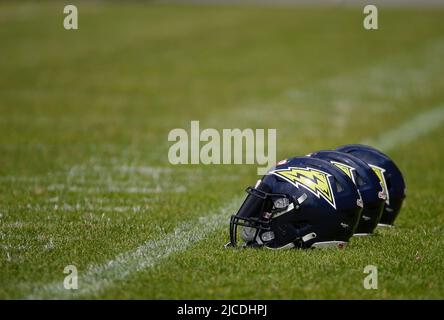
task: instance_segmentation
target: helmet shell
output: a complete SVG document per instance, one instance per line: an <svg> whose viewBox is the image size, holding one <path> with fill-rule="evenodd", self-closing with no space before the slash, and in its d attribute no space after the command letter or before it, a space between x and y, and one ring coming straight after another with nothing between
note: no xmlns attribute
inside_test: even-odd
<svg viewBox="0 0 444 320"><path fill-rule="evenodd" d="M360 220L354 234L372 234L380 220L383 210L386 196L376 174L368 164L353 155L337 151L329 150L325 150L310 154L311 157L323 159L328 161L340 169L352 179L356 186L363 202L363 208Z"/></svg>
<svg viewBox="0 0 444 320"><path fill-rule="evenodd" d="M337 150L343 152L354 155L356 157L364 161L371 167L378 177L383 188L387 196L382 215L380 220L380 224L385 225L393 225L399 213L406 195L405 193L406 187L404 179L401 172L394 162L386 155L380 151L372 147L359 144L352 144L339 147Z"/></svg>
<svg viewBox="0 0 444 320"><path fill-rule="evenodd" d="M362 208L359 201L360 196L352 180L342 171L327 161L310 157L295 157L282 162L268 172L261 182L269 187L272 192L286 194L296 202L296 210L272 220L271 228L275 235L275 241L266 245L270 247L283 247L289 239L302 239L299 243L299 247L310 247L318 244L347 242L354 232L358 224Z"/></svg>

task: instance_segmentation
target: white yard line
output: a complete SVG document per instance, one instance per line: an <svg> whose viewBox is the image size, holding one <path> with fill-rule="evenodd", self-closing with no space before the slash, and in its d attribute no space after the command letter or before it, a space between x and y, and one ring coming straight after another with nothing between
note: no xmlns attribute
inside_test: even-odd
<svg viewBox="0 0 444 320"><path fill-rule="evenodd" d="M14 207L14 209L20 209L25 210L28 212L45 212L49 213L62 212L89 212L100 213L104 212L115 213L127 213L131 212L135 213L144 212L149 210L149 206L147 204L127 205L103 205L99 203L93 203L95 204L87 203L78 203L72 204L64 202L59 202L52 205L30 204L19 206ZM4 207L0 206L3 210L8 211L8 207Z"/></svg>
<svg viewBox="0 0 444 320"><path fill-rule="evenodd" d="M192 245L208 236L213 232L228 225L229 216L237 210L242 199L236 197L226 206L222 207L218 212L187 222L179 224L173 232L160 239L149 241L132 251L124 253L101 265L91 267L84 273L79 276L79 289L74 292L63 289L62 272L60 281L51 283L35 290L27 299L62 298L78 297L80 295L95 294L105 289L116 281L124 279L135 272L150 268L172 254L185 251ZM405 143L409 142L439 127L444 121L444 107L441 106L420 114L396 128L383 134L375 140L362 141L365 143L369 143L386 151Z"/></svg>
<svg viewBox="0 0 444 320"><path fill-rule="evenodd" d="M99 292L115 282L126 278L135 272L149 268L172 254L184 251L193 244L205 238L215 231L228 224L230 214L234 213L240 204L241 198L235 198L227 205L223 207L218 211L191 221L185 222L178 225L173 232L157 240L152 240L145 243L134 250L119 255L113 259L101 265L92 266L85 272L79 275L79 289L72 291L64 289L63 284L63 266L60 271L61 280L44 286L37 289L25 299L66 298L76 297L82 295L93 294Z"/></svg>
<svg viewBox="0 0 444 320"><path fill-rule="evenodd" d="M113 185L105 186L101 187L89 186L73 186L62 184L55 184L51 185L46 188L50 191L64 191L72 193L89 194L101 194L112 193L135 194L143 194L148 195L148 194L173 193L181 193L186 192L187 188L182 185L167 186L169 185L162 186L158 185L155 187L121 187Z"/></svg>
<svg viewBox="0 0 444 320"><path fill-rule="evenodd" d="M420 114L396 128L387 132L375 139L364 140L362 143L370 145L383 150L388 150L399 146L404 145L433 130L440 127L444 122L444 105L442 105L433 109Z"/></svg>
<svg viewBox="0 0 444 320"><path fill-rule="evenodd" d="M60 298L75 298L82 295L95 294L106 289L117 281L122 280L137 272L151 267L160 262L172 254L179 253L187 250L190 246L211 235L211 233L224 227L228 228L229 216L238 209L242 198L233 198L228 205L223 207L218 211L191 221L180 223L173 232L155 240L148 241L134 250L121 254L104 264L92 266L86 271L79 274L79 289L73 292L63 289L63 265L60 270L60 280L36 288L26 299ZM387 151L393 148L411 141L439 127L444 121L444 107L440 106L418 115L390 131L383 134L375 139L363 141L362 143L367 143ZM331 90L326 91L334 96L347 96L350 82L356 81L347 75L340 79L336 77L325 85L327 89L332 86ZM156 169L138 168L130 167L120 167L120 172L133 172L147 174L155 177L160 172ZM343 118L339 119L338 126L342 127L351 108L340 109ZM343 103L352 103L354 106L356 101L360 101L360 92L358 88L351 100L347 100ZM426 52L436 53L435 51L442 52L442 41L438 41L439 46L434 50L427 48ZM376 74L375 80L379 79L378 68L373 67L369 70ZM426 76L422 82L417 81L413 83L422 87L428 80ZM400 87L412 88L411 82L403 82ZM434 69L427 68L427 74ZM99 165L96 170L103 170ZM74 176L78 173L73 170Z"/></svg>

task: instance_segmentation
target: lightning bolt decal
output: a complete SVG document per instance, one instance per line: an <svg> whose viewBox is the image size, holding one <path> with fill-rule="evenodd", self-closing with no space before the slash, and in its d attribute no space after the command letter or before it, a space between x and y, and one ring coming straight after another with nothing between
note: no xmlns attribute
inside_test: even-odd
<svg viewBox="0 0 444 320"><path fill-rule="evenodd" d="M309 191L319 198L321 197L329 203L332 207L336 209L335 199L329 178L331 175L327 173L320 170L308 167L304 168L296 167L290 167L285 169L280 169L272 171L271 173L279 177L284 179L292 184L297 188L302 187Z"/></svg>
<svg viewBox="0 0 444 320"><path fill-rule="evenodd" d="M375 165L369 164L369 165L377 175L384 192L386 196L386 202L389 206L389 203L390 205L388 188L387 186L384 173L385 173L386 170L382 168Z"/></svg>
<svg viewBox="0 0 444 320"><path fill-rule="evenodd" d="M334 161L330 161L331 163L340 169L356 184L355 179L353 172L356 169L353 167L349 166L345 164Z"/></svg>

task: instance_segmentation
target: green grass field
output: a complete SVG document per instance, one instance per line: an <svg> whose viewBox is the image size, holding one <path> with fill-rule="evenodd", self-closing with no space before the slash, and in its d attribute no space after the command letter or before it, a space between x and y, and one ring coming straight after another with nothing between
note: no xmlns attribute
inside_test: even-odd
<svg viewBox="0 0 444 320"><path fill-rule="evenodd" d="M359 299L444 298L444 173L443 169L444 102L444 9L379 9L379 31L364 31L362 8L197 6L79 3L79 31L63 30L63 3L54 2L41 4L9 2L0 5L0 299L54 298L263 299ZM408 195L395 229L378 229L375 238L353 238L346 250L227 250L222 247L228 240L228 220L242 201L244 188L257 180L256 165L169 165L167 133L174 128L189 128L191 120L199 120L202 128L277 128L278 159L362 141L389 141L385 150L404 172ZM70 292L62 288L66 265L76 265L79 272L79 290ZM378 290L363 289L364 266L377 265L379 277ZM437 114L421 124L424 130L405 126L432 110ZM404 125L404 140L389 133Z"/></svg>

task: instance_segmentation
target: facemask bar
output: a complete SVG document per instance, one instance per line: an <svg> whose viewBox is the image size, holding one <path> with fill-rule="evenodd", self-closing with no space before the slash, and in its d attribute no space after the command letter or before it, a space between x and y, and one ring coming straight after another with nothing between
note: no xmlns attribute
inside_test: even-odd
<svg viewBox="0 0 444 320"><path fill-rule="evenodd" d="M274 206L272 199L287 199L284 201L279 201L287 204L286 208L276 208L281 211L284 210L293 202L290 197L285 194L268 193L257 188L248 187L245 192L249 193L236 215L231 216L230 223L230 241L226 246L237 247L237 230L238 226L244 227L255 228L256 230L253 239L257 239L260 231L265 231L270 230L270 224L274 214L271 212Z"/></svg>

